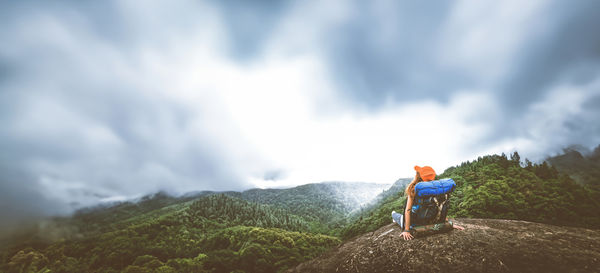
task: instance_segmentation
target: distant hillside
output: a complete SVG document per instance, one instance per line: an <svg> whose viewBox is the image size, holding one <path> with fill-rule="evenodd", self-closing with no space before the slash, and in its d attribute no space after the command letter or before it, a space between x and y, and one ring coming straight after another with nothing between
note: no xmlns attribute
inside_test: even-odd
<svg viewBox="0 0 600 273"><path fill-rule="evenodd" d="M583 155L581 152L575 149L565 149L563 154L547 158L546 160L559 171L569 175L574 180L583 185L589 185L594 187L600 191L600 145L591 152L591 153Z"/></svg>
<svg viewBox="0 0 600 273"><path fill-rule="evenodd" d="M71 224L78 226L78 231L82 233L107 232L120 229L151 217L156 217L181 208L187 202L207 195L214 194L214 192L203 192L181 197L175 197L163 192L159 192L155 194L145 196L137 200L113 203L77 210L72 218L64 218L59 220L63 221L67 221Z"/></svg>
<svg viewBox="0 0 600 273"><path fill-rule="evenodd" d="M337 235L347 221L347 215L383 190L384 185L365 183L330 183L304 185L289 189L255 189L242 192L198 192L176 197L161 193L146 196L137 200L110 204L80 210L71 217L49 219L41 222L37 229L21 236L19 241L13 242L0 252L0 272L232 272L276 272L289 268L314 257L340 243L339 238L329 235Z"/></svg>
<svg viewBox="0 0 600 273"><path fill-rule="evenodd" d="M287 209L291 212L297 215L302 215L307 221L312 222L313 231L326 234L334 235L338 235L342 227L346 225L348 221L348 214L359 209L375 198L389 186L384 184L349 182L328 182L324 183L316 183L303 185L288 189L254 189L245 191L239 194L240 198L253 202L264 204L270 204Z"/></svg>
<svg viewBox="0 0 600 273"><path fill-rule="evenodd" d="M348 214L359 209L387 189L389 185L383 184L356 182L326 182L308 184L286 189L252 189L241 192L230 191L222 192L205 191L189 193L179 197L172 196L164 192L148 195L136 200L111 203L77 210L73 217L63 218L56 218L57 221L44 221L44 226L40 227L44 233L54 232L68 223L69 230L73 230L72 226L76 226L78 236L89 233L111 231L120 229L132 224L138 223L149 217L157 217L181 209L190 205L191 201L206 196L222 194L242 199L250 202L275 206L296 215L301 215L304 220L311 225L313 232L331 234L337 234L342 226L346 224ZM73 232L60 232L67 236L73 236Z"/></svg>
<svg viewBox="0 0 600 273"><path fill-rule="evenodd" d="M412 180L411 178L398 179L388 190L383 192L374 199L374 202L349 218L349 224L345 226L341 233L342 239L348 239L355 236L378 228L389 223L390 219L390 215L393 210L400 211L404 204L405 200L403 192L406 187Z"/></svg>
<svg viewBox="0 0 600 273"><path fill-rule="evenodd" d="M387 199L392 196L397 197L397 195L402 193L405 189L407 185L411 182L413 178L401 178L396 181L387 189L375 197L373 200L364 210L368 210L377 206L377 203L382 201L383 200Z"/></svg>

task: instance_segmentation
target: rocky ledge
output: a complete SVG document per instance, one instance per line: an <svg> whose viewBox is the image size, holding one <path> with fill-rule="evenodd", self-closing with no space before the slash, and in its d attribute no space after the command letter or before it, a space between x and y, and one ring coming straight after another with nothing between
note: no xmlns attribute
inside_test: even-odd
<svg viewBox="0 0 600 273"><path fill-rule="evenodd" d="M400 236L400 228L395 224L390 224L372 232L364 234L346 242L319 257L301 264L287 272L366 272L370 273L381 272L600 272L600 230L558 226L523 221L490 219L459 219L454 221L466 229L462 231L456 230L446 233L433 235L405 242Z"/></svg>

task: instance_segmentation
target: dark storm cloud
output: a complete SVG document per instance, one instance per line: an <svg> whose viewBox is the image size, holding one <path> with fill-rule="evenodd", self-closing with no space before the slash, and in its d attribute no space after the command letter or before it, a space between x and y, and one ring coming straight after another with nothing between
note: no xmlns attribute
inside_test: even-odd
<svg viewBox="0 0 600 273"><path fill-rule="evenodd" d="M587 96L578 113L562 113L562 109L557 107L553 112L561 113L562 119L557 121L562 129L552 132L548 131L543 139L539 140L538 145L548 145L547 154L556 153L566 145L579 144L589 147L595 147L600 141L600 116L597 107L586 107L599 97L600 88L592 83L598 80L598 71L600 71L600 35L596 30L600 23L597 13L600 9L600 1L581 1L570 3L555 1L545 7L538 17L528 20L534 25L525 42L515 53L514 61L509 64L509 71L498 86L490 86L503 109L504 120L496 125L497 130L486 140L492 142L496 140L522 137L524 133L532 124L523 124L521 121L533 104L541 103L556 89L566 85L585 90ZM567 101L573 94L566 90L560 92ZM552 115L551 110L546 113L540 113L540 120L545 115Z"/></svg>
<svg viewBox="0 0 600 273"><path fill-rule="evenodd" d="M457 10L466 6L464 2L447 1L442 4L428 4L399 1L385 2L384 8L374 3L356 4L355 12L343 23L326 30L327 39L323 46L341 97L348 99L352 110L375 112L391 105L415 104L432 100L444 104L458 93L475 91L492 93L500 108L487 111L500 111L494 120L481 121L494 124L493 129L477 143L471 144L474 150L513 139L528 138L534 133L528 131L532 124L524 124L523 117L531 114L532 106L544 102L556 88L567 84L584 90L588 97L599 92L593 82L598 80L600 65L600 34L596 30L600 25L600 1L565 2L561 1L542 2L530 13L523 16L515 12L527 8L521 3L508 1L491 5L471 5L479 7L469 12ZM564 126L556 132L547 131L545 139L536 140L541 147L562 146L577 143L592 147L600 141L600 117L594 108L582 107L578 114L565 114L566 120L556 120ZM458 13L464 22L454 29L448 29ZM465 53L457 50L461 44L470 44ZM474 44L469 39L480 36L489 39L480 39ZM475 57L461 59L460 54L470 54ZM537 113L542 118L552 113ZM450 66L448 61L460 64ZM568 90L562 95L569 98ZM520 24L510 24L521 19ZM489 113L480 113L484 118ZM512 11L502 13L504 9ZM558 107L555 111L564 111Z"/></svg>
<svg viewBox="0 0 600 273"><path fill-rule="evenodd" d="M428 4L399 1L391 3L383 10L372 3L358 4L357 12L345 23L328 31L327 56L331 59L332 70L343 93L368 108L377 109L390 99L402 103L432 99L444 102L458 89L491 89L504 102L503 106L510 108L507 113L524 110L532 102L539 101L552 85L566 77L579 81L588 81L594 78L600 62L600 36L595 30L600 24L600 17L596 16L600 8L598 1L558 2L550 4L526 22L535 26L522 26L536 32L527 33L523 44L518 47L513 60L506 60L511 71L496 85L487 85L479 79L484 77L476 72L461 71L445 65L437 52L440 48L448 51L447 55L452 55L453 44L441 45L443 32L457 3L450 1L442 3ZM471 26L467 25L456 34L463 34L478 26L476 21ZM485 42L477 45L481 48L496 47ZM444 41L458 43L461 37L457 35L456 40ZM489 10L479 10L483 12L494 12L491 5ZM495 27L483 31L494 32ZM508 16L507 21L514 19Z"/></svg>
<svg viewBox="0 0 600 273"><path fill-rule="evenodd" d="M263 53L262 49L272 34L277 25L281 24L282 17L287 11L290 6L292 1L286 0L260 0L256 1L230 0L220 1L216 0L215 3L219 9L223 16L224 22L228 29L227 33L230 40L229 46L231 55L240 60L244 60L251 59Z"/></svg>
<svg viewBox="0 0 600 273"><path fill-rule="evenodd" d="M13 208L17 211L32 209L38 206L35 200L58 203L47 208L53 212L66 212L71 208L60 203L66 201L75 207L92 204L100 198L118 195L133 195L161 190L176 192L181 189L205 188L222 189L239 188L241 184L232 172L224 168L225 163L216 150L211 147L210 142L197 135L193 139L180 135L194 118L177 104L150 97L142 92L133 92L120 82L115 85L111 84L90 86L74 84L71 88L81 91L66 93L60 90L43 89L50 86L37 86L38 90L20 88L2 93L2 109L3 126L0 130L2 155L2 185L10 188L1 191L0 199L14 201L13 206L2 210L7 214L14 214ZM30 175L24 178L6 174L8 170ZM70 71L81 80L87 76ZM43 184L44 178L55 185ZM37 199L36 195L45 195L45 199ZM186 146L182 151L179 146Z"/></svg>
<svg viewBox="0 0 600 273"><path fill-rule="evenodd" d="M520 114L530 104L543 98L543 96L552 86L566 82L576 85L586 84L595 79L600 68L600 34L596 31L600 24L600 18L597 14L600 9L600 1L581 1L570 3L560 1L548 6L541 15L545 15L545 18L537 18L542 24L536 28L537 33L530 33L530 39L517 54L516 60L510 68L511 73L506 77L503 84L499 89L498 95L513 112Z"/></svg>
<svg viewBox="0 0 600 273"><path fill-rule="evenodd" d="M432 97L445 101L452 94L448 91L458 88L465 77L460 71L449 70L436 65L436 57L434 52L440 37L442 28L450 11L451 2L426 4L407 1L391 1L387 7L375 6L368 2L357 3L356 12L347 22L332 29L327 33L330 40L324 45L336 80L344 94L354 99L368 108L377 108L390 99L400 102L409 102L419 99Z"/></svg>
<svg viewBox="0 0 600 273"><path fill-rule="evenodd" d="M220 149L214 135L203 128L208 119L201 106L192 109L185 101L170 98L157 86L152 86L152 74L144 73L136 54L147 47L160 49L166 37L176 32L188 32L185 21L197 15L191 2L187 7L191 10L177 14L181 7L175 7L163 18L155 18L157 22L143 16L156 16L153 11L127 14L116 2L79 2L66 1L49 4L28 2L3 3L0 34L7 43L0 45L0 175L0 217L4 228L19 221L50 214L67 213L76 208L97 203L102 199L118 196L130 197L162 190L174 193L193 190L231 190L247 188L248 184L239 177L227 154ZM169 16L178 17L179 21L168 21ZM137 20L148 19L147 24Z"/></svg>

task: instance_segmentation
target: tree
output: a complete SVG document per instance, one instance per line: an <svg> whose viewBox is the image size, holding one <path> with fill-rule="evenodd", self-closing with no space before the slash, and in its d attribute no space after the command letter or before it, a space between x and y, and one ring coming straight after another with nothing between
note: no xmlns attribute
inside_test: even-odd
<svg viewBox="0 0 600 273"><path fill-rule="evenodd" d="M518 164L520 164L520 156L516 150L512 155L511 153L511 160L514 162Z"/></svg>

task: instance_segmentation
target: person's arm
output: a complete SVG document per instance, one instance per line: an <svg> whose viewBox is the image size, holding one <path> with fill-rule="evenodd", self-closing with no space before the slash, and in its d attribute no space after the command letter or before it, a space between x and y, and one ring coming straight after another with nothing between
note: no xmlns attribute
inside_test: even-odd
<svg viewBox="0 0 600 273"><path fill-rule="evenodd" d="M404 228L406 231L410 229L410 219L412 207L413 199L412 197L408 196L407 199L407 203L405 209L404 215L405 223Z"/></svg>
<svg viewBox="0 0 600 273"><path fill-rule="evenodd" d="M409 240L413 239L413 235L409 233L410 225L410 216L412 207L413 199L410 195L407 198L407 203L405 208L404 217L405 221L404 226L404 230L401 234L401 235L405 240Z"/></svg>

